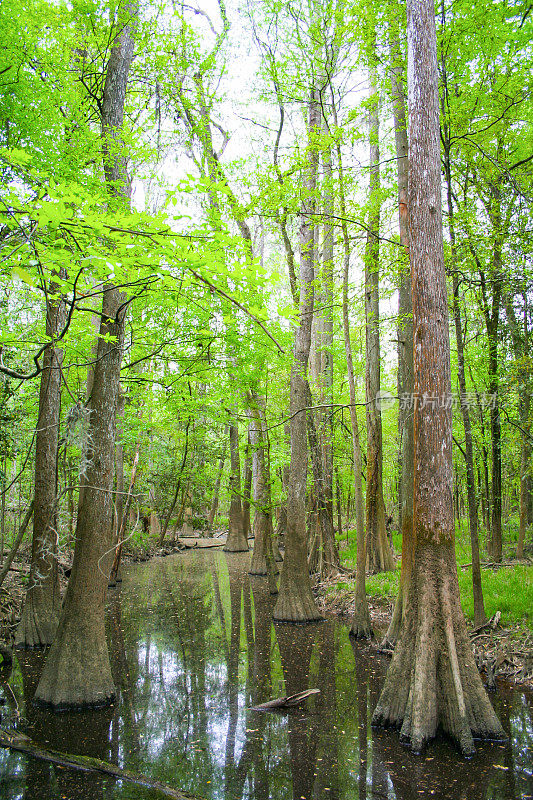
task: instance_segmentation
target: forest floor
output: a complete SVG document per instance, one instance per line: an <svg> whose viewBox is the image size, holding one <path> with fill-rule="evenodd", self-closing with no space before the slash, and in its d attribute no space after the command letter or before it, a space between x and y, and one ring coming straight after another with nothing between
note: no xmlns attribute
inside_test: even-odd
<svg viewBox="0 0 533 800"><path fill-rule="evenodd" d="M524 623L502 623L501 613L496 612L482 628L475 628L467 616L467 623L478 666L490 682L496 677L500 677L533 690L533 632L529 626ZM354 611L354 577L348 573L339 575L329 580L316 583L314 591L318 605L323 612L336 615L349 623ZM394 606L394 597L367 594L372 625L375 635L375 648L379 649L391 620ZM391 654L393 651L383 650L382 652Z"/></svg>

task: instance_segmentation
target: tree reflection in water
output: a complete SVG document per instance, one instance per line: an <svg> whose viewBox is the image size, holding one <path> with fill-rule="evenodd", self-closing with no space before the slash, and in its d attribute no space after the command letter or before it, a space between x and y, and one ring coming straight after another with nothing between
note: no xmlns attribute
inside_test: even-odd
<svg viewBox="0 0 533 800"><path fill-rule="evenodd" d="M272 625L272 602L267 579L248 575L250 555L194 551L125 568L122 588L109 592L108 633L117 700L114 706L103 711L54 715L31 705L43 655L19 651L12 672L0 672L0 693L5 697L4 724L20 706L22 731L55 749L92 755L144 773L189 793L215 800L413 800L422 796L450 800L508 800L533 794L530 753L533 736L531 695L501 690L492 698L510 736L510 745L484 743L473 759L464 762L447 742L435 742L421 758L401 747L395 734L370 730L370 720L388 663L371 645L350 642L347 627L333 619L310 625ZM0 797L4 800L111 800L160 800L160 794L92 774L60 769L7 751L0 751ZM260 713L251 708L273 697L317 687L321 693L288 713Z"/></svg>

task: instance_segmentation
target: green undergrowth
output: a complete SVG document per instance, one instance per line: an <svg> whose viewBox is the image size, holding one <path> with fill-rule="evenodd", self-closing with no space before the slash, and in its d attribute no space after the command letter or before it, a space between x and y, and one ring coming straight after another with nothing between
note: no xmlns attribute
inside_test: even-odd
<svg viewBox="0 0 533 800"><path fill-rule="evenodd" d="M488 567L482 568L482 580L484 601L486 613L489 617L500 610L502 617L501 624L520 624L533 629L533 567L521 564L496 568ZM456 551L461 602L465 615L472 620L473 612L472 566L460 567L471 563L471 553L469 541L465 538L468 534L464 527L457 530ZM369 596L393 599L397 596L400 573L400 564L398 560L395 571L367 576L366 587ZM345 539L339 543L343 565L349 569L355 569L356 555L355 531L348 530L348 544ZM353 589L353 579L347 579L339 582L329 590L335 593ZM393 534L394 551L397 556L401 554L401 537L397 534Z"/></svg>

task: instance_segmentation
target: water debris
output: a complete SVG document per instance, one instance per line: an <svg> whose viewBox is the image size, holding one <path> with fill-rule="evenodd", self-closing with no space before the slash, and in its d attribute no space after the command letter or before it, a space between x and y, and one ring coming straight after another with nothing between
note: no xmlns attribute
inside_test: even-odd
<svg viewBox="0 0 533 800"><path fill-rule="evenodd" d="M320 690L316 688L307 690L294 694L277 698L253 707L252 710L256 711L269 710L285 709L297 706L303 703L308 697L315 695L320 694Z"/></svg>

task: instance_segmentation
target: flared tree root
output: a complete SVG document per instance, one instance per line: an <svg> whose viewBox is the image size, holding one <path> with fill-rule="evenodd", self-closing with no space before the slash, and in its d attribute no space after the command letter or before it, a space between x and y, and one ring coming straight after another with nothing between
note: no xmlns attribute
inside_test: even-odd
<svg viewBox="0 0 533 800"><path fill-rule="evenodd" d="M415 571L404 628L395 650L382 693L372 719L372 725L400 728L400 737L414 752L419 753L440 729L454 739L464 755L471 755L475 752L474 739L505 740L504 731L493 709L478 672L459 601L459 593L452 548L428 546L417 554L418 567Z"/></svg>
<svg viewBox="0 0 533 800"><path fill-rule="evenodd" d="M371 640L374 636L367 602L365 597L363 602L356 602L350 630L350 636L360 640Z"/></svg>
<svg viewBox="0 0 533 800"><path fill-rule="evenodd" d="M94 620L83 620L79 618L69 621L63 616L58 629L57 635L46 659L34 699L35 704L58 712L63 711L105 707L115 700L115 689L112 678L104 626L94 625Z"/></svg>

